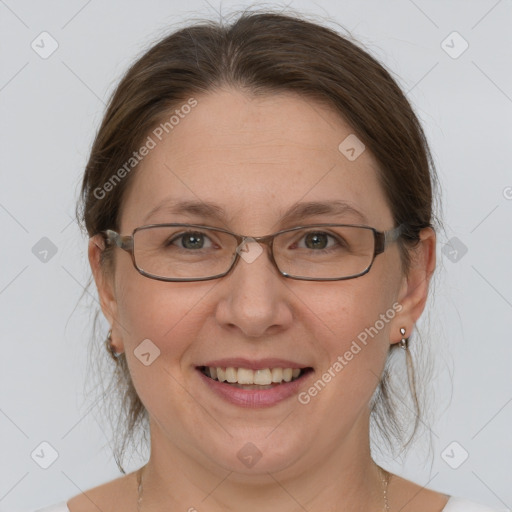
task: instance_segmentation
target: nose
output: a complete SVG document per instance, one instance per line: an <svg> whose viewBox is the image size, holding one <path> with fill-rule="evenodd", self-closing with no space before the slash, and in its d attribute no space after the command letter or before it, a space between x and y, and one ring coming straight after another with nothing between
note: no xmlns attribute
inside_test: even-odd
<svg viewBox="0 0 512 512"><path fill-rule="evenodd" d="M269 256L269 246L250 241L239 250L239 259L234 269L227 275L222 278L222 282L218 289L221 295L216 308L216 321L225 328L233 330L238 330L247 337L254 338L263 337L289 328L292 324L293 316L289 300L290 292L288 283L284 283L285 278L278 271L271 262Z"/></svg>

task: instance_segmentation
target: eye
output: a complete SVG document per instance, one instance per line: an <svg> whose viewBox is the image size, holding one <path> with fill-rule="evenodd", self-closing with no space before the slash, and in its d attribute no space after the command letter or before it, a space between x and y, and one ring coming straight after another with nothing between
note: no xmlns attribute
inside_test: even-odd
<svg viewBox="0 0 512 512"><path fill-rule="evenodd" d="M327 233L319 231L315 231L304 234L301 239L305 241L305 248L310 249L319 249L319 250L331 248L334 245L336 245L337 241L334 236ZM336 243L329 245L329 239L333 240ZM300 244L299 245L300 248L304 248Z"/></svg>
<svg viewBox="0 0 512 512"><path fill-rule="evenodd" d="M204 233L200 232L187 232L176 236L169 240L166 245L179 245L180 248L196 250L199 249L210 248L212 247L212 243L208 236ZM179 240L182 240L177 244L174 243ZM208 244L205 248L205 243Z"/></svg>

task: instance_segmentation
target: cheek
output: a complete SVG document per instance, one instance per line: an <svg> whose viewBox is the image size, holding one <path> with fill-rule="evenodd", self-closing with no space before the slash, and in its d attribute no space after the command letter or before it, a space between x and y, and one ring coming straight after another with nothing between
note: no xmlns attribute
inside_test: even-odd
<svg viewBox="0 0 512 512"><path fill-rule="evenodd" d="M124 280L124 285L119 290L118 296L119 320L123 328L125 349L132 354L143 341L149 339L156 346L171 369L179 364L188 348L198 336L200 330L210 312L206 310L208 301L204 300L215 283L178 283L166 282L149 279L141 275Z"/></svg>
<svg viewBox="0 0 512 512"><path fill-rule="evenodd" d="M302 395L303 403L310 403L319 417L326 417L331 429L342 430L353 423L366 408L376 388L388 354L391 321L396 312L393 306L393 293L384 293L380 286L366 284L364 279L360 278L361 282L346 282L330 291L316 289L304 294L304 300L308 307L303 309L308 312L305 322L314 327L314 341L322 351L321 366L311 387Z"/></svg>
<svg viewBox="0 0 512 512"><path fill-rule="evenodd" d="M382 281L371 280L369 274L356 279L337 283L328 283L327 286L312 287L300 293L301 299L306 306L302 311L307 317L303 320L315 329L315 338L319 340L332 357L349 349L353 340L359 340L363 345L366 339L368 349L373 345L381 345L389 340L390 323L395 314L393 289Z"/></svg>
<svg viewBox="0 0 512 512"><path fill-rule="evenodd" d="M201 327L205 320L207 301L201 300L207 294L211 285L187 283L185 287L181 287L179 283L169 283L156 281L140 276L132 279L119 290L119 317L124 333L124 347L131 379L141 401L154 417L161 418L171 409L177 418L196 410L193 399L183 392L186 382L185 372L189 370L190 363L190 348L199 336Z"/></svg>

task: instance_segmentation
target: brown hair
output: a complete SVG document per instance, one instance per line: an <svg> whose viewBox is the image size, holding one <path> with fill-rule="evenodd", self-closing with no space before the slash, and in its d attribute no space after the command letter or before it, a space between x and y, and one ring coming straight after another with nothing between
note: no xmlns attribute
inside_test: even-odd
<svg viewBox="0 0 512 512"><path fill-rule="evenodd" d="M232 86L254 95L293 92L328 105L345 120L378 161L380 168L379 179L386 196L396 225L405 224L407 230L398 240L403 270L406 274L410 264L410 250L417 242L420 229L433 225L433 190L437 184L435 168L423 130L407 99L388 71L366 51L332 29L294 15L245 11L229 25L206 20L180 29L160 40L130 67L112 95L101 125L94 141L83 179L77 217L90 237L104 229L118 229L123 201L136 169L125 176L103 198L97 193L128 160L154 127L159 125L171 111L195 94L210 93L222 86ZM422 416L411 356L407 350L407 379L413 404L413 422L399 406L404 398L391 387L391 363L387 365L371 402L372 420L391 450L395 451L395 439L406 448L415 435ZM115 412L117 443L114 454L119 467L126 446L140 426L147 421L147 413L133 386L123 353L117 362L111 389L121 394L121 409ZM102 264L106 273L113 272L112 248L106 248L102 254ZM391 344L388 363L398 348ZM412 423L412 432L406 443L404 437Z"/></svg>

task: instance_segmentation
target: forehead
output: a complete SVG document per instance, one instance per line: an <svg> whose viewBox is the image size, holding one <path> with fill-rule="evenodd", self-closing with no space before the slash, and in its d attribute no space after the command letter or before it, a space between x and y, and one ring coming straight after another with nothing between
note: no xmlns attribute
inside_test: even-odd
<svg viewBox="0 0 512 512"><path fill-rule="evenodd" d="M344 201L363 213L375 227L389 227L392 218L378 180L378 164L367 149L351 160L340 148L358 142L351 128L332 108L292 93L284 93L256 96L233 89L223 89L193 97L197 103L193 108L176 109L163 116L163 122L149 134L154 146L135 168L131 184L125 194L121 220L122 230L126 232L142 224L149 212L167 201L192 201L218 204L226 213L224 220L233 229L251 229L254 236L266 233L279 222L279 216L299 202ZM151 222L173 222L163 208L151 218Z"/></svg>

